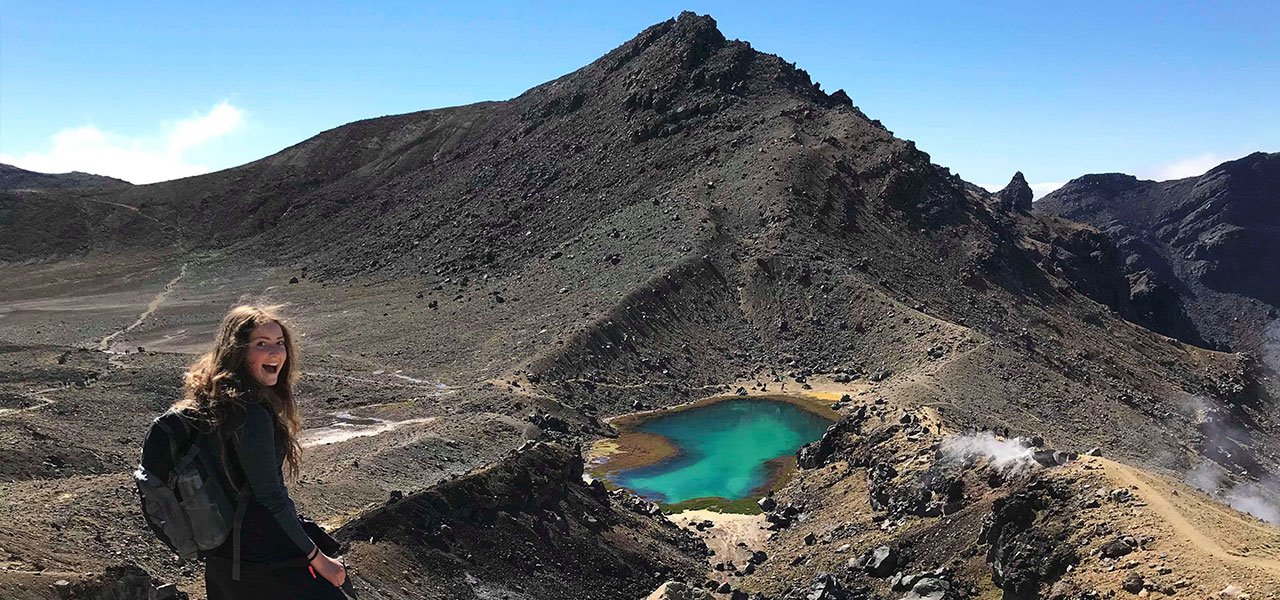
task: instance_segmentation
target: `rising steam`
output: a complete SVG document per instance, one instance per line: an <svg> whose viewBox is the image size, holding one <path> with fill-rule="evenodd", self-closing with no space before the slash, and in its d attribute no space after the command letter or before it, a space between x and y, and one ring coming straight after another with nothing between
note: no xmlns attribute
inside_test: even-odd
<svg viewBox="0 0 1280 600"><path fill-rule="evenodd" d="M1225 469L1217 463L1225 460L1237 462L1250 455L1248 448L1251 437L1247 430L1233 425L1216 406L1212 399L1191 396L1184 404L1184 408L1190 410L1199 423L1202 435L1201 454L1208 459L1186 473L1184 478L1187 483L1207 493L1218 501L1268 522L1280 524L1280 483L1280 479L1264 473L1260 481L1236 483ZM1280 359L1279 348L1270 345L1264 350L1268 361ZM1272 324L1267 336L1280 333L1279 322Z"/></svg>
<svg viewBox="0 0 1280 600"><path fill-rule="evenodd" d="M1023 445L1017 441L997 439L991 432L949 437L942 442L940 451L946 456L961 460L969 460L981 457L987 458L989 465L1004 474L1020 474L1039 466L1033 458L1034 449Z"/></svg>
<svg viewBox="0 0 1280 600"><path fill-rule="evenodd" d="M1276 319L1265 327L1263 337L1264 342L1262 352L1263 363L1274 373L1280 373L1280 319Z"/></svg>
<svg viewBox="0 0 1280 600"><path fill-rule="evenodd" d="M1188 473L1186 480L1189 484L1207 493L1235 509L1252 515L1270 523L1280 524L1280 506L1275 499L1280 497L1280 482L1271 482L1271 486L1258 483L1245 483L1233 486L1226 476L1226 472L1216 464L1206 461Z"/></svg>

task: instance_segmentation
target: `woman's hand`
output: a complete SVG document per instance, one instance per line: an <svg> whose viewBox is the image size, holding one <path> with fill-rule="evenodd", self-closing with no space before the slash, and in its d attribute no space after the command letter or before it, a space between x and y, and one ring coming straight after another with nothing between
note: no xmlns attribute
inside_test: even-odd
<svg viewBox="0 0 1280 600"><path fill-rule="evenodd" d="M341 587L345 581L346 577L346 571L345 567L341 562L329 557L322 552L318 552L316 556L310 563L315 572L336 587Z"/></svg>

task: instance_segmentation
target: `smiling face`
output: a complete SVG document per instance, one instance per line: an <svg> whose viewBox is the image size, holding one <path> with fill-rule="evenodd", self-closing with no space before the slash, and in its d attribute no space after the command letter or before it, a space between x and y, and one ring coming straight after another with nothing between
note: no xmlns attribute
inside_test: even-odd
<svg viewBox="0 0 1280 600"><path fill-rule="evenodd" d="M273 321L255 326L249 335L249 345L244 361L244 367L250 376L262 386L270 387L276 384L288 358L288 352L283 330L279 323Z"/></svg>

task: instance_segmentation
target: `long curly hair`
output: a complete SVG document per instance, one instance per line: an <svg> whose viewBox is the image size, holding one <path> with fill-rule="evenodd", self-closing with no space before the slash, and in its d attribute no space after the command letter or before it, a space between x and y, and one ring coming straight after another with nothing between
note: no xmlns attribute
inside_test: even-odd
<svg viewBox="0 0 1280 600"><path fill-rule="evenodd" d="M276 435L284 440L286 471L290 478L296 479L300 470L301 446L298 440L301 420L292 392L300 374L298 350L291 329L278 313L278 306L262 306L240 305L231 309L221 322L212 348L194 362L185 375L184 398L171 406L173 410L194 416L213 429L226 422L233 410L242 410L245 402L259 401L266 405L276 417ZM261 385L245 371L245 359L248 352L251 333L255 327L274 322L282 328L287 356L275 385L268 387Z"/></svg>

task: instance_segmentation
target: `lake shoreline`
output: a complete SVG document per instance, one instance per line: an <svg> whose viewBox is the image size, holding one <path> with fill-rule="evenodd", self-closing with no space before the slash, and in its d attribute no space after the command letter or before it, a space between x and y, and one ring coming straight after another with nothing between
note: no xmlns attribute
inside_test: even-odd
<svg viewBox="0 0 1280 600"><path fill-rule="evenodd" d="M727 401L738 400L766 400L780 402L792 405L823 417L834 422L842 419L844 415L830 408L832 401L816 394L790 393L778 392L780 393L757 393L745 395L731 394L718 394L701 398L675 406L621 414L604 419L604 422L614 427L620 434L631 431L646 421L666 415L674 414Z"/></svg>
<svg viewBox="0 0 1280 600"><path fill-rule="evenodd" d="M766 401L788 404L833 423L844 417L840 413L830 408L831 400L815 394L758 393L746 395L719 394L702 398L673 407L619 415L605 420L619 432L617 437L600 439L593 443L586 454L588 470L592 476L602 480L611 488L620 488L611 479L621 471L654 466L680 458L684 454L672 441L662 435L638 430L642 425L650 420L729 401L742 400ZM785 484L797 470L795 456L793 452L763 462L766 473L763 481L749 492L746 498L732 499L717 497L694 498L676 503L659 503L665 513L671 514L689 510L716 510L730 514L755 514L759 512L754 499Z"/></svg>

